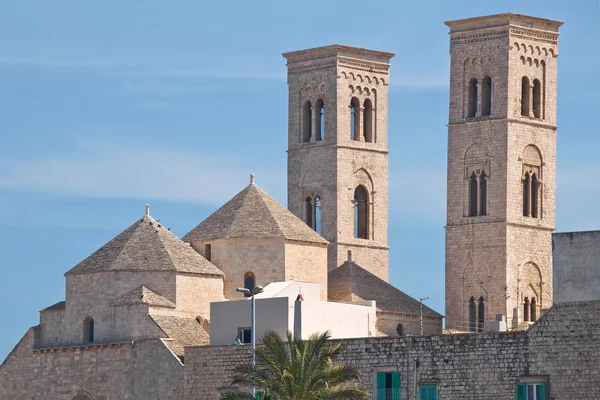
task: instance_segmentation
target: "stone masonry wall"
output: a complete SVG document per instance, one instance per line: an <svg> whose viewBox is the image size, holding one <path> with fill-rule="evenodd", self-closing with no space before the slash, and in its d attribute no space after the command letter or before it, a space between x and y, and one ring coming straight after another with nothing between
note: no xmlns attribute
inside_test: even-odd
<svg viewBox="0 0 600 400"><path fill-rule="evenodd" d="M327 302L327 292L328 288L327 281L328 277L327 270L327 245L323 244L317 244L287 241L285 245L285 276L286 280L290 280L319 283L320 285L320 299Z"/></svg>
<svg viewBox="0 0 600 400"><path fill-rule="evenodd" d="M547 382L549 400L582 399L600 399L600 372L596 364L600 354L600 302L569 303L557 305L542 317L528 332L446 335L425 337L371 338L342 340L344 348L340 361L357 366L360 372L361 386L373 394L376 386L376 373L383 371L398 371L401 375L401 399L415 399L413 388L416 379L417 385L437 384L438 398L446 400L515 399L516 384L524 378ZM227 389L232 366L249 362L250 353L248 347L222 346L186 348L185 399L217 400L219 391Z"/></svg>
<svg viewBox="0 0 600 400"><path fill-rule="evenodd" d="M472 294L477 302L480 296L484 298L486 326L498 314L506 315L509 326L515 326L522 320L523 297L535 297L540 311L552 304L552 253L550 235L554 229L556 166L556 70L557 42L559 22L524 16L505 14L450 22L451 84L448 138L448 174L446 252L446 306L447 326L465 324L468 320L468 301ZM485 215L469 216L469 177L484 170L487 190ZM526 172L535 172L539 182L538 217L523 216L524 201L523 186ZM522 77L542 82L538 117L531 111L530 115L521 115L521 105L528 94L532 100L534 91L522 92ZM491 115L485 115L482 97L486 76L491 78ZM472 78L477 80L477 112L470 116L469 106Z"/></svg>
<svg viewBox="0 0 600 400"><path fill-rule="evenodd" d="M87 346L80 346L38 350L33 350L34 334L35 328L31 328L0 367L0 400L9 400L25 398L35 400L71 400L79 394L86 394L97 400L137 399L141 400L170 399L181 399L183 387L183 366L160 340L154 340Z"/></svg>

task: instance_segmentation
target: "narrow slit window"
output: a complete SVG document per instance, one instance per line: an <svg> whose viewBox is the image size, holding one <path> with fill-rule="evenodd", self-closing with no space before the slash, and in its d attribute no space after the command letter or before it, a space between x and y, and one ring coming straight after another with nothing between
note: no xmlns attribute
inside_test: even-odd
<svg viewBox="0 0 600 400"><path fill-rule="evenodd" d="M483 297L480 297L478 303L478 323L477 330L478 332L482 332L484 331L485 321L485 306Z"/></svg>
<svg viewBox="0 0 600 400"><path fill-rule="evenodd" d="M361 125L360 116L360 102L356 97L352 97L350 105L350 136L351 140L360 140L361 128L360 130Z"/></svg>
<svg viewBox="0 0 600 400"><path fill-rule="evenodd" d="M522 80L522 84L521 105L521 115L524 116L530 116L530 82L528 78L523 76Z"/></svg>
<svg viewBox="0 0 600 400"><path fill-rule="evenodd" d="M309 142L312 134L312 105L310 101L306 101L303 107L303 127L302 142Z"/></svg>
<svg viewBox="0 0 600 400"><path fill-rule="evenodd" d="M471 118L475 117L477 113L478 93L478 80L474 78L470 80L468 88L468 107L467 118Z"/></svg>
<svg viewBox="0 0 600 400"><path fill-rule="evenodd" d="M251 272L247 272L244 276L244 288L251 290L255 288L256 280L255 274ZM250 297L250 294L244 294L244 297Z"/></svg>
<svg viewBox="0 0 600 400"><path fill-rule="evenodd" d="M318 114L318 124L316 124L315 129L316 127L315 137L316 141L319 141L324 140L325 130L325 111L323 99L316 102L316 107Z"/></svg>
<svg viewBox="0 0 600 400"><path fill-rule="evenodd" d="M525 321L529 321L530 319L529 320L530 303L528 297L525 297L524 302L524 311L523 320Z"/></svg>
<svg viewBox="0 0 600 400"><path fill-rule="evenodd" d="M469 211L468 215L472 217L473 216L477 216L477 198L478 186L477 177L474 171L469 178Z"/></svg>
<svg viewBox="0 0 600 400"><path fill-rule="evenodd" d="M363 134L365 142L373 142L373 108L372 103L370 99L366 99L364 102L364 108L363 115L364 113L363 130Z"/></svg>
<svg viewBox="0 0 600 400"><path fill-rule="evenodd" d="M469 301L469 331L474 332L476 331L476 307L475 298L471 297Z"/></svg>
<svg viewBox="0 0 600 400"><path fill-rule="evenodd" d="M313 221L313 206L311 197L306 197L304 204L305 204L305 221L308 226L312 228L314 228Z"/></svg>
<svg viewBox="0 0 600 400"><path fill-rule="evenodd" d="M368 203L368 194L366 189L362 186L358 186L355 190L354 195L354 223L355 221L354 237L357 238L368 239L368 231L369 233L368 224L369 220L368 213L369 204Z"/></svg>
<svg viewBox="0 0 600 400"><path fill-rule="evenodd" d="M490 116L492 113L492 80L488 75L483 79L482 92L482 116Z"/></svg>
<svg viewBox="0 0 600 400"><path fill-rule="evenodd" d="M533 84L533 113L535 118L541 118L542 112L541 108L542 106L542 93L541 84L540 80L536 79L534 79Z"/></svg>
<svg viewBox="0 0 600 400"><path fill-rule="evenodd" d="M321 200L319 196L316 196L315 199L314 203L315 203L314 207L315 211L315 218L314 230L319 234L321 234L322 224L322 217Z"/></svg>

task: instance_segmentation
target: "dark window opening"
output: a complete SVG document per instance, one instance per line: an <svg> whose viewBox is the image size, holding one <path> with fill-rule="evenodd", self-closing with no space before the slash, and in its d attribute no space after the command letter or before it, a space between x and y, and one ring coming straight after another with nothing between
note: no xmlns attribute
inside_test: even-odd
<svg viewBox="0 0 600 400"><path fill-rule="evenodd" d="M469 331L474 332L476 332L476 307L475 298L471 297L469 301Z"/></svg>
<svg viewBox="0 0 600 400"><path fill-rule="evenodd" d="M478 322L477 331L482 333L484 329L485 319L484 301L483 297L480 297L478 303Z"/></svg>
<svg viewBox="0 0 600 400"><path fill-rule="evenodd" d="M244 286L245 288L250 290L254 289L255 285L255 278L256 280L254 273L250 272L247 272L244 276ZM249 297L252 295L248 294L244 294L245 297Z"/></svg>
<svg viewBox="0 0 600 400"><path fill-rule="evenodd" d="M397 326L396 331L399 336L403 336L404 335L403 326L400 322Z"/></svg>
<svg viewBox="0 0 600 400"><path fill-rule="evenodd" d="M369 206L368 201L368 194L366 189L362 186L358 186L355 190L354 195L354 237L357 238L368 239L369 235L368 222L369 222L368 211Z"/></svg>
<svg viewBox="0 0 600 400"><path fill-rule="evenodd" d="M474 171L469 178L469 216L477 216L477 196L478 186L477 177Z"/></svg>
<svg viewBox="0 0 600 400"><path fill-rule="evenodd" d="M373 133L373 108L372 103L370 99L366 99L364 102L364 113L363 134L365 142L374 142Z"/></svg>
<svg viewBox="0 0 600 400"><path fill-rule="evenodd" d="M302 142L309 142L312 134L312 105L310 101L308 101L304 104L303 111L303 127Z"/></svg>
<svg viewBox="0 0 600 400"><path fill-rule="evenodd" d="M530 307L531 307L530 314L531 318L530 318L532 322L537 320L536 300L534 296L531 300Z"/></svg>
<svg viewBox="0 0 600 400"><path fill-rule="evenodd" d="M325 136L325 111L324 104L323 100L318 100L316 104L316 108L318 111L318 117L319 121L316 125L315 139L318 141L324 140Z"/></svg>
<svg viewBox="0 0 600 400"><path fill-rule="evenodd" d="M522 83L521 110L521 115L524 116L530 116L530 85L529 80L527 77L523 77L522 79Z"/></svg>
<svg viewBox="0 0 600 400"><path fill-rule="evenodd" d="M306 197L304 204L305 204L305 208L306 218L305 222L309 227L314 228L313 221L313 206L311 197Z"/></svg>
<svg viewBox="0 0 600 400"><path fill-rule="evenodd" d="M238 338L241 344L251 344L251 329L249 328L238 328Z"/></svg>
<svg viewBox="0 0 600 400"><path fill-rule="evenodd" d="M538 180L535 173L533 173L531 179L531 217L536 218L538 218Z"/></svg>
<svg viewBox="0 0 600 400"><path fill-rule="evenodd" d="M468 109L467 118L471 118L475 117L477 113L478 101L478 80L474 78L470 80L468 88Z"/></svg>
<svg viewBox="0 0 600 400"><path fill-rule="evenodd" d="M322 215L321 204L321 200L319 196L315 196L315 223L314 230L319 234L321 234L322 224Z"/></svg>
<svg viewBox="0 0 600 400"><path fill-rule="evenodd" d="M480 176L480 210L480 215L484 216L487 215L487 209L486 205L487 201L487 176L484 171L483 171Z"/></svg>
<svg viewBox="0 0 600 400"><path fill-rule="evenodd" d="M530 177L529 172L527 172L524 179L523 184L523 216L531 216L531 212L530 201L531 197L530 195L531 185L531 181Z"/></svg>
<svg viewBox="0 0 600 400"><path fill-rule="evenodd" d="M86 343L93 343L95 339L95 332L94 319L90 317L86 317L84 320L83 327L84 330L83 335L83 341Z"/></svg>
<svg viewBox="0 0 600 400"><path fill-rule="evenodd" d="M211 248L211 244L206 244L205 247L205 258L209 261L211 261L212 253L211 255L212 251Z"/></svg>
<svg viewBox="0 0 600 400"><path fill-rule="evenodd" d="M491 77L487 76L483 79L482 92L482 116L490 116L492 113L492 82Z"/></svg>
<svg viewBox="0 0 600 400"><path fill-rule="evenodd" d="M529 321L530 319L529 320L530 303L528 297L525 297L524 302L524 321Z"/></svg>
<svg viewBox="0 0 600 400"><path fill-rule="evenodd" d="M533 113L535 118L541 118L542 112L541 108L542 106L542 97L541 82L537 79L536 78L533 82Z"/></svg>

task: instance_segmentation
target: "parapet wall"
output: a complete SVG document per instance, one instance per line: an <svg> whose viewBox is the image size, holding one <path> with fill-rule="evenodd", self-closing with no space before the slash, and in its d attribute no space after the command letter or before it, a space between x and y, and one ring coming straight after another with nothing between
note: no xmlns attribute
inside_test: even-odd
<svg viewBox="0 0 600 400"><path fill-rule="evenodd" d="M448 400L457 399L514 399L516 395L516 385L523 379L538 379L547 383L548 399L600 399L600 382L597 361L600 357L600 301L592 302L568 303L556 305L537 322L528 332L450 335L423 337L373 338L340 340L345 347L340 361L359 367L362 386L372 394L376 388L376 372L401 372L401 399L414 399L414 384L423 385L435 384L438 388L438 398ZM249 347L220 346L186 348L185 399L217 399L220 391L227 388L231 371L234 365L250 362L250 351Z"/></svg>

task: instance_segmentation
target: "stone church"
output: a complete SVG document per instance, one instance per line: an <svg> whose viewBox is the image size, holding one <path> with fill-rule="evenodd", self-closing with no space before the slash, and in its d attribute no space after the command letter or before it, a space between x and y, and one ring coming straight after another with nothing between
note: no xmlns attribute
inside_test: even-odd
<svg viewBox="0 0 600 400"><path fill-rule="evenodd" d="M66 299L40 311L40 323L28 331L0 367L0 400L17 398L81 400L202 398L183 389L210 365L185 350L209 344L212 302L244 299L235 289L285 281L315 282L321 286L321 300L350 303L374 300L377 307L376 336L389 337L442 334L442 316L388 283L388 93L390 60L395 54L341 45L333 45L286 53L289 92L288 127L288 204L285 208L250 179L250 184L180 239L147 211L142 217L87 258L66 272ZM501 315L511 330L533 322L552 305L552 232L554 228L556 153L556 65L559 22L511 13L448 22L451 54L446 241L446 327L448 332L484 332ZM213 381L200 383L200 387L220 386Z"/></svg>

